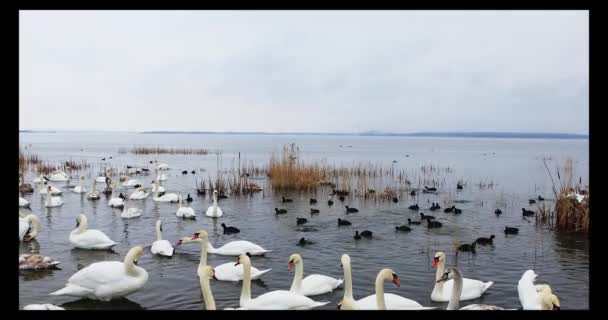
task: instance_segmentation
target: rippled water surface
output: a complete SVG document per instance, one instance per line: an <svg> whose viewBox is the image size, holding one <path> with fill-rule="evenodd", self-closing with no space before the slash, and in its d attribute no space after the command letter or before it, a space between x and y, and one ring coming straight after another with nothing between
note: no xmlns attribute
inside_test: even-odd
<svg viewBox="0 0 608 320"><path fill-rule="evenodd" d="M19 274L19 307L33 303L52 303L70 309L204 309L196 272L201 250L197 243L178 246L172 259L155 256L148 251L155 238L154 224L159 217L163 222L163 238L174 242L202 228L209 233L211 242L217 247L234 240L248 240L274 251L264 256L251 259L257 269L273 269L252 285L252 297L272 290L289 289L295 273L287 271L288 256L299 252L304 260L304 274L318 273L342 279L340 256L347 252L352 258L354 298L361 298L374 293L374 281L379 269L390 267L400 276L401 288L386 282L385 290L417 301L424 305L446 308L447 303L432 303L430 297L434 282L433 256L436 251L446 251L448 266L458 266L466 277L495 283L480 299L463 302L495 304L507 308L519 308L517 282L525 270L532 268L539 276L537 281L550 283L559 298L563 309L587 309L589 304L589 242L586 236L559 233L536 227L534 220L522 219L521 207L531 208L527 200L542 194L546 199L545 204L552 205L551 182L540 157L551 157L550 168L569 156L575 160L575 179L588 182L588 140L480 139L328 136L186 135L117 133L20 133L20 145L32 145L27 149L48 161L85 160L91 164L91 169L78 173L87 176L85 187L90 190L91 179L105 163L122 169L127 165L150 166L149 161L155 159L169 164L173 169L167 172L168 180L163 183L168 192L190 193L195 200L191 203L198 216L196 221L182 220L175 216L176 204L155 203L150 196L145 201L129 202L145 211L140 218L121 219L121 210L108 207L105 195L98 201L88 201L86 196L70 192L64 183L53 183L63 189L64 206L48 209L43 207L44 199L36 185L35 193L23 196L32 203L31 209L22 209L25 214L32 212L40 217L42 227L36 242L20 244L20 253L37 251L61 261L61 270L25 272ZM241 163L266 164L272 152L291 142L297 143L305 159L325 160L329 164L350 164L370 161L414 173L423 165L450 166L453 171L447 175L438 195L420 193L415 197L403 196L398 203L348 198L342 204L337 198L333 207L327 205L327 190L320 189L316 194L293 193L273 194L264 178L255 181L264 187L264 192L245 197L232 197L219 201L225 216L218 219L207 218L203 213L212 203L211 197L195 195L195 179L214 177L219 162L223 170L232 167L241 151ZM94 262L108 260L122 260L128 249L136 245L144 246L146 253L138 263L151 275L145 287L123 299L106 303L48 294L63 287L69 277L78 270ZM99 229L119 243L113 252L72 249L68 237L79 213L86 213L90 229ZM202 147L222 150L221 163L215 155L199 156L172 155L138 156L117 153L119 147L130 147L137 144L182 147ZM241 283L212 281L211 286L218 308L238 307ZM397 233L394 228L408 219L419 220L418 213L407 208L417 202L423 212L436 216L444 225L440 230L413 225L410 233ZM454 242L469 243L478 237L495 234L494 246L479 247L476 255L464 252L455 255ZM463 200L455 204L464 211L457 216L439 211L427 211L433 201L442 204L449 200ZM335 309L343 294L342 288L331 293L313 297L317 301L332 301L322 308ZM337 227L337 218L346 218L344 204L360 209L358 213L347 215L353 226ZM317 231L299 232L295 217L306 217ZM235 257L209 254L208 264L213 265L235 261ZM354 241L354 230L372 230L375 239ZM242 229L238 235L222 235L221 222ZM310 218L309 197L318 198L320 214ZM493 214L499 196L507 205L500 217ZM505 225L518 227L521 234L507 237L503 232ZM302 236L317 243L304 247L295 245ZM273 213L275 207L288 209L288 213L277 218ZM468 181L463 191L455 191L457 179ZM135 177L148 187L153 175ZM478 188L480 181L494 182L493 188ZM281 196L293 198L293 203L281 204ZM197 170L196 174L181 175L182 170ZM31 182L35 175L29 172L25 182ZM98 183L98 191L106 186Z"/></svg>

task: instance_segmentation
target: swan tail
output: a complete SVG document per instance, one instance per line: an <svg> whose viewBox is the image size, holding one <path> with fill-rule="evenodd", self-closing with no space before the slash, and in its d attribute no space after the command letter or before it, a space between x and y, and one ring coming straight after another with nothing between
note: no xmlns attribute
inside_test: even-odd
<svg viewBox="0 0 608 320"><path fill-rule="evenodd" d="M252 276L252 280L258 279L259 278L266 273L272 270L272 268L268 268L270 269L263 270L261 271L253 277Z"/></svg>
<svg viewBox="0 0 608 320"><path fill-rule="evenodd" d="M78 296L82 296L87 295L88 291L81 287L68 284L63 288L57 291L50 293L50 295L61 295Z"/></svg>
<svg viewBox="0 0 608 320"><path fill-rule="evenodd" d="M318 307L326 305L330 303L330 301L326 301L328 302L315 302L312 307L315 308L313 307Z"/></svg>
<svg viewBox="0 0 608 320"><path fill-rule="evenodd" d="M489 287L493 285L494 282L492 281L487 281L489 282L485 282L482 287L482 293L486 291Z"/></svg>

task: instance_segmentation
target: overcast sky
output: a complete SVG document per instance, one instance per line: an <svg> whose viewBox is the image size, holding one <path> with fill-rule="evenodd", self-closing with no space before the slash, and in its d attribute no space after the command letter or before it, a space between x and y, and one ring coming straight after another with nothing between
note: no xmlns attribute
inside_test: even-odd
<svg viewBox="0 0 608 320"><path fill-rule="evenodd" d="M343 132L375 130L398 132L431 131L518 131L588 133L589 15L586 11L83 11L21 11L20 16L20 129L194 130L215 131L302 131Z"/></svg>

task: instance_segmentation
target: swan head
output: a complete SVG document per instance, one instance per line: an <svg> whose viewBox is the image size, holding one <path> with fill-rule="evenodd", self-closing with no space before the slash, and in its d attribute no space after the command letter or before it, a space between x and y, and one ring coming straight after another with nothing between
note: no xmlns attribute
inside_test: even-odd
<svg viewBox="0 0 608 320"><path fill-rule="evenodd" d="M194 241L189 237L184 237L179 240L178 241L175 245L176 247L181 245L184 244L189 243Z"/></svg>
<svg viewBox="0 0 608 320"><path fill-rule="evenodd" d="M354 310L354 305L352 299L342 299L337 305L337 309L340 310Z"/></svg>
<svg viewBox="0 0 608 320"><path fill-rule="evenodd" d="M432 266L434 269L439 263L440 262L444 262L445 260L445 253L443 252L437 252L434 257L434 258Z"/></svg>
<svg viewBox="0 0 608 320"><path fill-rule="evenodd" d="M132 248L131 248L128 253L132 258L133 263L136 265L138 264L138 259L144 255L144 249L140 246L136 246Z"/></svg>
<svg viewBox="0 0 608 320"><path fill-rule="evenodd" d="M40 222L39 217L33 214L30 214L25 218L28 219L31 224L26 233L24 237L24 241L29 241L35 238L37 235L39 231L40 227ZM33 226L33 231L32 228L32 224Z"/></svg>
<svg viewBox="0 0 608 320"><path fill-rule="evenodd" d="M545 310L559 310L561 309L560 304L558 297L554 294L550 293L546 291L542 291L540 294L540 297L542 305L542 309Z"/></svg>
<svg viewBox="0 0 608 320"><path fill-rule="evenodd" d="M206 277L209 279L212 279L217 280L216 276L215 275L215 271L213 267L208 265L202 265L199 267L200 275L201 273L201 278Z"/></svg>
<svg viewBox="0 0 608 320"><path fill-rule="evenodd" d="M241 255L238 257L236 262L235 265L236 266L240 264L251 264L251 261L249 255L243 254L245 255Z"/></svg>
<svg viewBox="0 0 608 320"><path fill-rule="evenodd" d="M81 214L77 217L76 221L76 225L77 229L81 224L83 224L87 222L87 219L85 215L83 214Z"/></svg>
<svg viewBox="0 0 608 320"><path fill-rule="evenodd" d="M454 268L449 268L442 276L439 280L435 281L438 283L443 282L454 279L457 277L462 277L462 275L458 269Z"/></svg>
<svg viewBox="0 0 608 320"><path fill-rule="evenodd" d="M380 272L378 275L378 277L380 277L385 280L390 280L396 285L399 287L400 287L400 283L398 277L398 276L392 269L388 269L388 268L380 271Z"/></svg>
<svg viewBox="0 0 608 320"><path fill-rule="evenodd" d="M288 267L288 271L292 271L290 270L294 267L296 267L294 266L302 261L302 257L298 254L292 254L289 258Z"/></svg>
<svg viewBox="0 0 608 320"><path fill-rule="evenodd" d="M198 230L200 231L195 232L190 240L192 241L196 241L199 239L203 240L204 239L208 239L208 234L207 232L203 230Z"/></svg>

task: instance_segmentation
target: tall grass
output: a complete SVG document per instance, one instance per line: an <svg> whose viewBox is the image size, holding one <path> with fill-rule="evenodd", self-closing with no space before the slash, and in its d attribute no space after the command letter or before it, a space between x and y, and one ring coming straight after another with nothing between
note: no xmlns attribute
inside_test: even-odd
<svg viewBox="0 0 608 320"><path fill-rule="evenodd" d="M270 160L267 173L271 181L271 185L274 190L288 190L311 191L317 187L322 179L321 168L319 164L310 164L306 163L300 159L300 152L294 143L283 148L282 152L277 154L273 153Z"/></svg>

